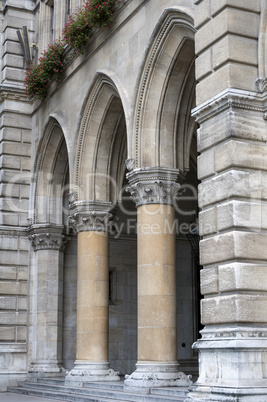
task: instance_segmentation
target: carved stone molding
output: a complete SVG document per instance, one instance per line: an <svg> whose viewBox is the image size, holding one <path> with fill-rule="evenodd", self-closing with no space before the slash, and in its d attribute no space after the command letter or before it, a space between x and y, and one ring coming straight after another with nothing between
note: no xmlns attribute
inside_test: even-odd
<svg viewBox="0 0 267 402"><path fill-rule="evenodd" d="M175 197L177 196L181 185L177 181L183 179L183 175L176 169L169 169L152 167L150 168L144 168L136 169L126 175L130 185L127 189L131 196L137 207L146 204L168 204L173 205Z"/></svg>
<svg viewBox="0 0 267 402"><path fill-rule="evenodd" d="M141 363L137 362L136 366L136 370L130 375L125 375L125 379L124 384L125 388L129 387L133 389L143 388L149 389L153 387L189 387L192 383L191 376L179 371L178 367L179 367L178 363Z"/></svg>
<svg viewBox="0 0 267 402"><path fill-rule="evenodd" d="M69 222L70 226L74 228L77 232L88 231L102 231L107 232L114 217L113 213L115 208L114 204L110 202L84 201L76 201L71 204L71 214L69 217Z"/></svg>
<svg viewBox="0 0 267 402"><path fill-rule="evenodd" d="M18 100L22 101L29 102L29 100L25 93L23 89L15 89L6 85L0 85L0 102L2 102L6 100L12 101L16 101Z"/></svg>
<svg viewBox="0 0 267 402"><path fill-rule="evenodd" d="M40 362L31 362L28 371L29 375L40 377L41 376L53 376L57 375L58 376L62 376L66 374L66 372L62 365L62 363L51 361L42 361Z"/></svg>
<svg viewBox="0 0 267 402"><path fill-rule="evenodd" d="M56 226L56 225L43 224L41 225L31 225L28 231L29 233L29 238L33 247L34 251L41 250L50 249L64 251L66 245L69 239L63 232L64 227L60 225Z"/></svg>
<svg viewBox="0 0 267 402"><path fill-rule="evenodd" d="M66 385L73 385L75 384L82 387L84 382L93 381L99 382L100 381L120 381L119 373L110 368L110 362L96 362L78 361L74 361L74 367L71 371L66 373L65 382Z"/></svg>
<svg viewBox="0 0 267 402"><path fill-rule="evenodd" d="M258 80L257 78L256 84L259 92L262 93L267 91L267 78L259 78Z"/></svg>
<svg viewBox="0 0 267 402"><path fill-rule="evenodd" d="M226 110L241 109L255 111L261 113L266 112L266 91L262 94L254 93L247 91L235 89L227 89L211 99L192 110L192 116L195 117L197 122L201 123Z"/></svg>

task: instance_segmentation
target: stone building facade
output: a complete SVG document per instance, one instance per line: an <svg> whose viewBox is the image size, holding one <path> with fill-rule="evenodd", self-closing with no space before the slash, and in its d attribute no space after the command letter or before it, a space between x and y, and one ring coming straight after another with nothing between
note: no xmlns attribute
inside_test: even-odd
<svg viewBox="0 0 267 402"><path fill-rule="evenodd" d="M118 372L125 377L125 388L145 392L152 386L190 386L187 401L267 401L267 148L267 0L121 0L116 13L116 24L96 32L83 55L70 57L70 50L66 49L66 71L62 83L50 85L48 97L42 102L28 99L24 91L25 69L29 60L19 41L17 31L26 26L32 61L36 62L49 43L59 36L70 13L82 4L82 0L1 0L1 71L0 184L0 391L26 377L65 376L67 384L79 384L85 381L119 380Z"/></svg>

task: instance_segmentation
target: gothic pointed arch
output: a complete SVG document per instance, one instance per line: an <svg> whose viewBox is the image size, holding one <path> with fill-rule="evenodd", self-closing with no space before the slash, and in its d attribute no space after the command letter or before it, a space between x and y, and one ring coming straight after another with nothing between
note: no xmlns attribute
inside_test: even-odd
<svg viewBox="0 0 267 402"><path fill-rule="evenodd" d="M30 222L33 224L48 223L63 225L64 223L64 197L66 198L69 179L69 167L67 146L61 126L55 118L50 117L38 146L37 155L34 165L34 170L32 188L32 192L30 216Z"/></svg>
<svg viewBox="0 0 267 402"><path fill-rule="evenodd" d="M86 101L82 115L77 145L75 164L75 192L72 196L72 201L81 200L110 201L116 203L119 191L122 185L125 168L124 165L127 153L127 130L126 126L127 114L125 116L123 101L118 90L117 83L107 75L103 73L97 73Z"/></svg>
<svg viewBox="0 0 267 402"><path fill-rule="evenodd" d="M194 31L192 18L176 6L165 10L158 23L152 36L143 64L137 85L137 91L134 124L134 133L131 152L128 158L134 160L134 168L155 166L179 169L186 172L189 168L191 138L196 127L191 116L191 110L194 106L195 96L194 61L195 57L194 48Z"/></svg>

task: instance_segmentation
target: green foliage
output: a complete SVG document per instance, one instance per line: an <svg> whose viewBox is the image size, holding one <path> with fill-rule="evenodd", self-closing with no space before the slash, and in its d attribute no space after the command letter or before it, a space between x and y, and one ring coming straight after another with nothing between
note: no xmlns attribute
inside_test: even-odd
<svg viewBox="0 0 267 402"><path fill-rule="evenodd" d="M78 11L71 15L62 32L63 40L59 39L49 46L43 53L39 59L39 65L31 65L27 71L25 81L26 93L30 98L37 97L42 101L46 98L49 85L53 82L61 82L64 71L63 57L65 45L69 45L80 53L83 53L88 41L92 35L95 27L109 27L114 21L113 16L118 0L88 0Z"/></svg>
<svg viewBox="0 0 267 402"><path fill-rule="evenodd" d="M98 27L109 27L114 22L113 15L118 0L90 0L85 3L84 6L71 16L69 20L65 25L63 32L63 39L65 43L75 48L78 52L83 53L86 46L89 38L91 37L93 32L93 28Z"/></svg>
<svg viewBox="0 0 267 402"><path fill-rule="evenodd" d="M63 60L64 44L60 40L56 40L53 44L49 45L48 49L44 51L39 60L39 65L31 65L27 72L25 80L26 90L26 94L31 98L37 96L41 100L45 99L47 94L48 86L54 81L58 82L62 80L64 69Z"/></svg>

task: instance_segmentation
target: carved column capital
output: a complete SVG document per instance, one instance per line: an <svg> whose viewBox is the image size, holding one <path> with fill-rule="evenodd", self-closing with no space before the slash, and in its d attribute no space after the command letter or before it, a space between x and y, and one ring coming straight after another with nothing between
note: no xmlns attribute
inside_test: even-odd
<svg viewBox="0 0 267 402"><path fill-rule="evenodd" d="M126 175L130 185L127 189L136 205L137 206L148 204L165 204L174 205L174 199L179 191L180 185L176 180L183 181L183 174L177 169L170 169L155 167L143 168L136 169Z"/></svg>
<svg viewBox="0 0 267 402"><path fill-rule="evenodd" d="M115 208L114 204L110 202L92 201L77 201L72 203L71 210L71 214L69 218L70 225L78 232L89 231L102 231L106 232L109 230L110 224L114 217L113 213Z"/></svg>
<svg viewBox="0 0 267 402"><path fill-rule="evenodd" d="M69 238L63 234L64 226L60 225L53 225L49 224L39 224L31 225L28 231L29 233L29 238L34 249L34 251L48 249L64 251L66 245Z"/></svg>

